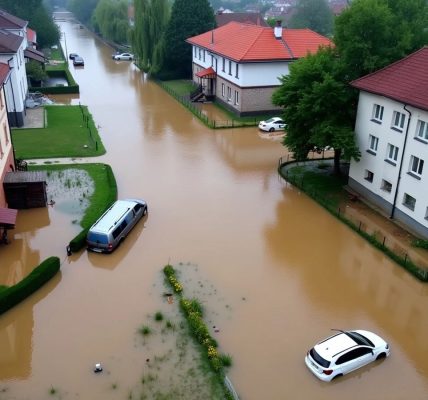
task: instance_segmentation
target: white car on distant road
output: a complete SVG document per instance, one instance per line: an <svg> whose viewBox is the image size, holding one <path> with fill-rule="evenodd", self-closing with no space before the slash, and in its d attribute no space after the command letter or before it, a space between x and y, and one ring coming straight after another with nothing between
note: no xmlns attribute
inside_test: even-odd
<svg viewBox="0 0 428 400"><path fill-rule="evenodd" d="M115 60L123 60L132 61L134 57L134 55L130 53L122 53L120 54L115 54L111 57Z"/></svg>
<svg viewBox="0 0 428 400"><path fill-rule="evenodd" d="M260 130L268 132L280 131L285 129L286 125L286 124L281 118L277 117L273 117L265 121L260 121L259 125L258 126Z"/></svg>

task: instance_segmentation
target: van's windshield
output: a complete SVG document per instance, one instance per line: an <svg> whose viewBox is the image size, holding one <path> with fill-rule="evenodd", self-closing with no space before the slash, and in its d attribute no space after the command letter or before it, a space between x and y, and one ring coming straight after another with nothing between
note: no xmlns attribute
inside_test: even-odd
<svg viewBox="0 0 428 400"><path fill-rule="evenodd" d="M88 241L95 243L106 244L108 244L108 238L106 234L102 234L89 231L87 237Z"/></svg>

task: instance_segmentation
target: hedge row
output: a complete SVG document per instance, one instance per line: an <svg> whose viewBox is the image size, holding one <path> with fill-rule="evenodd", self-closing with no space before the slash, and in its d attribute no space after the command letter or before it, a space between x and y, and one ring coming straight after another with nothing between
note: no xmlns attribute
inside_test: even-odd
<svg viewBox="0 0 428 400"><path fill-rule="evenodd" d="M108 193L108 197L105 208L100 210L100 212L96 215L83 226L83 230L70 241L69 246L71 252L76 252L82 250L86 245L86 238L88 231L92 225L98 219L100 215L106 211L115 200L117 200L117 184L111 166L106 164L106 171L109 189Z"/></svg>
<svg viewBox="0 0 428 400"><path fill-rule="evenodd" d="M0 291L0 314L8 310L29 296L36 291L52 278L60 269L60 259L57 257L51 257L45 260L26 277L15 285Z"/></svg>
<svg viewBox="0 0 428 400"><path fill-rule="evenodd" d="M68 68L64 68L60 69L55 69L47 70L46 72L49 77L62 77L66 79L68 83L68 86L39 87L30 87L29 90L31 92L39 92L47 94L68 94L79 93L79 86L74 79Z"/></svg>

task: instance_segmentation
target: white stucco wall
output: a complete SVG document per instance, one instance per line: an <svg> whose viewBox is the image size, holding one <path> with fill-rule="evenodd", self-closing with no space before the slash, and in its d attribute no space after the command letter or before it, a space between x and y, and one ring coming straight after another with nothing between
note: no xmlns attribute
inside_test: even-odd
<svg viewBox="0 0 428 400"><path fill-rule="evenodd" d="M192 61L197 64L205 68L213 67L217 74L219 76L242 88L273 86L280 86L279 77L289 74L289 63L287 62L242 63L238 64L238 77L236 77L236 62L210 52L196 46L192 46ZM229 75L229 62L231 62L231 67ZM223 70L223 59L225 60L224 71ZM204 58L205 51L205 60Z"/></svg>
<svg viewBox="0 0 428 400"><path fill-rule="evenodd" d="M406 107L411 113L409 126L409 114L404 108L404 104L384 97L364 92L360 93L355 129L357 143L361 152L361 158L359 162L351 161L349 176L365 188L389 203L393 204L396 192L401 162L401 179L399 183L396 201L396 208L424 226L428 227L428 142L415 139L419 119L428 123L428 112L410 106ZM409 173L412 155L424 160L423 172L419 178ZM392 129L394 111L401 112L406 116L402 132ZM399 148L397 160L395 166L386 161L389 143ZM375 103L384 107L383 117L380 124L373 121L373 110ZM405 192L417 200L413 211L403 204ZM369 147L369 138L371 134L379 139L377 151L373 154ZM392 191L388 192L382 189L382 180L392 183ZM374 173L373 181L369 182L366 178L366 169ZM404 157L403 152L405 140L406 142Z"/></svg>

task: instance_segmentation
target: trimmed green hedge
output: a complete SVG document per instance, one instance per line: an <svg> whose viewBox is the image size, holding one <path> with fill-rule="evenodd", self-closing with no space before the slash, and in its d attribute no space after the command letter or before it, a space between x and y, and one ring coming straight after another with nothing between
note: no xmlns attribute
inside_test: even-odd
<svg viewBox="0 0 428 400"><path fill-rule="evenodd" d="M64 67L59 69L49 69L45 71L49 77L62 77L66 79L68 83L68 86L39 87L30 87L29 90L31 92L39 92L47 94L66 94L79 93L79 86L74 79L68 68Z"/></svg>
<svg viewBox="0 0 428 400"><path fill-rule="evenodd" d="M3 313L22 301L36 291L52 278L60 269L60 259L57 257L50 257L44 261L37 267L26 277L21 281L15 285L0 291L0 314Z"/></svg>
<svg viewBox="0 0 428 400"><path fill-rule="evenodd" d="M98 213L91 218L87 218L83 224L83 230L70 241L69 245L71 252L76 252L82 249L86 246L86 239L87 233L89 229L92 225L110 206L113 202L117 200L117 184L112 169L110 165L105 164L108 183L110 189L108 192L108 199L105 207L100 209Z"/></svg>

